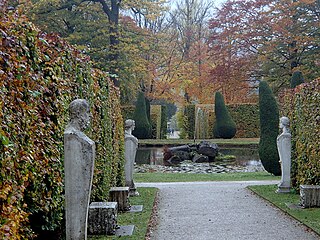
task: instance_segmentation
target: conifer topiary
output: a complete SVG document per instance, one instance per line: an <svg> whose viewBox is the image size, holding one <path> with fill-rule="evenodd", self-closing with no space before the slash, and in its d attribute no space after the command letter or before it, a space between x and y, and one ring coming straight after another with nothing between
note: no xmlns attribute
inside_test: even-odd
<svg viewBox="0 0 320 240"><path fill-rule="evenodd" d="M135 111L133 117L133 118L135 122L135 128L133 131L133 135L139 139L150 139L152 134L151 125L148 119L146 111L146 102L145 97L143 92L139 92L138 95L136 103Z"/></svg>
<svg viewBox="0 0 320 240"><path fill-rule="evenodd" d="M277 148L276 141L279 131L279 112L277 103L273 93L267 82L261 81L259 85L259 100L260 122L260 132L259 153L260 159L266 171L273 174L277 176L281 175L281 167L279 161L279 157Z"/></svg>
<svg viewBox="0 0 320 240"><path fill-rule="evenodd" d="M294 88L302 83L304 83L304 79L303 75L301 71L296 71L294 72L293 72L290 82L290 87L293 88Z"/></svg>
<svg viewBox="0 0 320 240"><path fill-rule="evenodd" d="M236 125L229 112L224 102L224 100L223 96L220 92L216 92L215 95L215 112L216 120L214 128L214 135L217 137L225 139L230 139L234 137L236 133Z"/></svg>
<svg viewBox="0 0 320 240"><path fill-rule="evenodd" d="M146 112L147 118L150 124L151 124L151 111L150 108L151 110L150 104L150 100L149 99L145 97L146 108Z"/></svg>

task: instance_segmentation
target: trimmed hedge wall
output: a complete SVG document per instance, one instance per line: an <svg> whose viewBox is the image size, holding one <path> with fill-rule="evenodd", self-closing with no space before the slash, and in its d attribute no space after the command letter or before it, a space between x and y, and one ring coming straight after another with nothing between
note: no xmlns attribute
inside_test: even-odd
<svg viewBox="0 0 320 240"><path fill-rule="evenodd" d="M161 125L161 120L162 110L161 105L151 105L150 108L151 121L152 131L152 138L155 139L160 139Z"/></svg>
<svg viewBox="0 0 320 240"><path fill-rule="evenodd" d="M231 105L227 105L227 107L232 118L235 122L237 127L237 132L235 136L235 138L258 138L260 135L260 125L259 112L259 108L258 104L233 104Z"/></svg>
<svg viewBox="0 0 320 240"><path fill-rule="evenodd" d="M135 106L133 105L124 105L126 106L121 106L121 111L124 121L128 119L133 119L134 112L135 110Z"/></svg>
<svg viewBox="0 0 320 240"><path fill-rule="evenodd" d="M235 122L237 127L237 131L235 137L236 138L258 138L260 135L260 131L259 108L259 104L233 104L231 105L227 105L227 109ZM202 108L207 117L208 122L205 127L207 132L206 135L208 139L213 138L213 131L212 131L215 121L214 104L210 105L206 104L204 105L198 104L197 108Z"/></svg>
<svg viewBox="0 0 320 240"><path fill-rule="evenodd" d="M285 91L280 97L281 107L281 115L289 117L290 121L292 137L292 170L291 177L293 186L298 189L300 184L311 184L320 185L320 163L319 159L320 153L320 109L319 105L320 101L320 78L319 78L308 84L304 83L294 89Z"/></svg>
<svg viewBox="0 0 320 240"><path fill-rule="evenodd" d="M0 80L0 172L0 223L0 236L4 239L31 239L38 235L40 239L46 239L47 235L59 240L59 231L63 231L64 198L63 194L63 133L68 120L68 107L70 102L77 98L87 99L90 104L92 113L91 126L87 132L88 136L97 143L95 172L93 182L92 201L107 201L109 187L123 184L124 147L124 139L123 120L121 115L118 90L114 88L106 73L90 67L90 60L57 36L43 34L27 20L16 13L1 15L0 27L2 36L2 44L0 44L1 59Z"/></svg>

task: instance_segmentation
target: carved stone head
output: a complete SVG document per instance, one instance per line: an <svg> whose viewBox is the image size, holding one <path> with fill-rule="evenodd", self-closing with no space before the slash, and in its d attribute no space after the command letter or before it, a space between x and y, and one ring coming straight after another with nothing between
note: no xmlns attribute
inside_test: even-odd
<svg viewBox="0 0 320 240"><path fill-rule="evenodd" d="M288 117L284 117L284 116L280 118L280 121L279 126L281 129L284 128L289 128L290 124L290 121Z"/></svg>
<svg viewBox="0 0 320 240"><path fill-rule="evenodd" d="M125 122L125 131L131 134L132 130L133 131L135 127L135 121L131 119L127 119Z"/></svg>
<svg viewBox="0 0 320 240"><path fill-rule="evenodd" d="M86 100L82 99L77 99L73 101L72 101L69 107L70 123L71 126L78 130L82 131L86 129L89 125L90 121L90 110L89 105Z"/></svg>

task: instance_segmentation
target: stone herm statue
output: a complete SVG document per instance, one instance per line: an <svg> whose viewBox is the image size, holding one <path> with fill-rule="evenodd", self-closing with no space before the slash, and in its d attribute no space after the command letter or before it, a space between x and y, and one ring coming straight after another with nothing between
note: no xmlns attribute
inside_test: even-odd
<svg viewBox="0 0 320 240"><path fill-rule="evenodd" d="M289 119L286 117L281 117L280 119L279 128L282 129L282 133L277 137L277 146L280 159L282 176L281 181L278 186L277 193L286 193L290 192L290 186L291 160L291 136L289 127L290 123Z"/></svg>
<svg viewBox="0 0 320 240"><path fill-rule="evenodd" d="M135 196L139 195L139 194L136 189L133 179L134 164L136 153L138 146L138 139L134 136L132 134L133 129L134 131L135 125L135 121L131 119L129 119L125 121L125 176L126 186L129 187L129 195L131 196Z"/></svg>
<svg viewBox="0 0 320 240"><path fill-rule="evenodd" d="M85 99L77 99L72 101L69 108L70 121L65 130L64 135L64 156L65 178L65 201L66 223L66 240L87 240L87 230L88 212L94 167L95 151L95 143L82 132L89 126L90 118L89 106Z"/></svg>

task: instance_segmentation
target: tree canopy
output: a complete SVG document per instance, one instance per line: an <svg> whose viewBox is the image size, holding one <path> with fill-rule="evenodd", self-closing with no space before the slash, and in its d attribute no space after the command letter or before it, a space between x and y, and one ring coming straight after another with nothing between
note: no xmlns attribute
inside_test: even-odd
<svg viewBox="0 0 320 240"><path fill-rule="evenodd" d="M125 0L98 0L44 1L33 0L28 14L46 32L57 32L82 51L90 55L98 67L108 71L116 86L120 86L122 103L133 103L138 91L142 90L150 100L161 99L181 104L200 103L212 103L212 92L220 91L225 97L226 103L244 103L257 101L257 87L260 80L266 80L275 92L289 87L292 74L297 71L302 71L306 83L319 76L319 36L320 0L229 0L218 8L202 0L183 0L172 2L141 0L137 1Z"/></svg>

